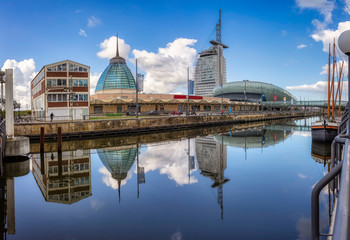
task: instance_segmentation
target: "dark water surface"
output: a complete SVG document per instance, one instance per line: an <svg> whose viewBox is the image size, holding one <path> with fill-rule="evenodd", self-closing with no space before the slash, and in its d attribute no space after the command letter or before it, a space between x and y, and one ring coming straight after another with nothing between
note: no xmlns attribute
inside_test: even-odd
<svg viewBox="0 0 350 240"><path fill-rule="evenodd" d="M198 130L189 134L190 138L181 137L181 132L155 135L143 137L105 139L80 143L64 143L71 151L64 151L60 157L56 152L46 152L42 160L38 152L31 155L30 171L27 175L7 180L7 198L11 197L11 185L14 181L15 210L11 212L11 199L7 199L7 239L188 239L310 239L310 204L312 186L328 171L322 162L325 147L313 145L313 156L311 149L312 145L310 127L312 119L285 122L245 129L238 129L234 126L210 131ZM321 194L321 209L322 225L326 227L328 223L328 191ZM89 149L95 143L102 148Z"/></svg>

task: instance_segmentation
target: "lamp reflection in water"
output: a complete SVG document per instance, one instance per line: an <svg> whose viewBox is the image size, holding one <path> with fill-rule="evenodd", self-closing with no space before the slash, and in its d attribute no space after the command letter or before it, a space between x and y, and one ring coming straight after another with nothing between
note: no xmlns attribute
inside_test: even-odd
<svg viewBox="0 0 350 240"><path fill-rule="evenodd" d="M223 184L230 180L224 177L224 172L227 166L227 147L220 143L216 142L213 136L204 137L196 138L195 141L197 160L201 174L212 179L214 182L211 187L213 188L217 188L217 201L220 207L221 211L221 219L223 219L224 213L224 207Z"/></svg>
<svg viewBox="0 0 350 240"><path fill-rule="evenodd" d="M81 150L57 152L48 152L39 154L32 154L32 173L46 201L67 204L72 204L90 196L91 196L91 168L90 149L86 150Z"/></svg>

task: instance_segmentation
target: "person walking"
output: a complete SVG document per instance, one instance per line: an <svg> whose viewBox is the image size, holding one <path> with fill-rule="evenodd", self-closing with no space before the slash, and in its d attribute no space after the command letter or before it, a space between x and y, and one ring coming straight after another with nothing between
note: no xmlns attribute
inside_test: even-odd
<svg viewBox="0 0 350 240"><path fill-rule="evenodd" d="M51 123L53 120L54 114L52 112L50 115Z"/></svg>

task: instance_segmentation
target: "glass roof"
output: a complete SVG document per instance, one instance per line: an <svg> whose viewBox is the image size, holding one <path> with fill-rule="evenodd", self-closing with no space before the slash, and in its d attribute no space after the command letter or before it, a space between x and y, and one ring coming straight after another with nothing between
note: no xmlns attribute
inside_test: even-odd
<svg viewBox="0 0 350 240"><path fill-rule="evenodd" d="M252 81L238 81L236 82L230 82L223 84L223 89L219 86L215 87L213 91L213 96L220 96L223 92L223 94L236 93L244 93L245 90L247 94L248 93L252 93L261 94L265 95L266 99L266 101L273 101L274 99L274 95L277 95L277 100L281 99L282 101L285 96L289 102L291 98L295 101L297 100L292 94L285 90L275 85L262 82Z"/></svg>
<svg viewBox="0 0 350 240"><path fill-rule="evenodd" d="M135 80L130 70L125 63L111 63L104 71L100 77L96 86L95 92L96 91L107 89L136 89Z"/></svg>

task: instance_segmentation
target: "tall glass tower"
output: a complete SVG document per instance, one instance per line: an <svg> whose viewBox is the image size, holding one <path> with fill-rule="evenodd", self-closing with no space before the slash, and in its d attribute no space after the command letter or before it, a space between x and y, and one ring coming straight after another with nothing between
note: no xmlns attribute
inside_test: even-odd
<svg viewBox="0 0 350 240"><path fill-rule="evenodd" d="M206 96L213 96L213 89L217 86L219 86L226 82L226 60L223 55L223 49L229 47L221 43L221 11L220 9L219 21L216 27L216 41L213 40L209 42L213 45L210 48L199 53L199 57L197 60L196 67L194 73L194 90L195 95Z"/></svg>

